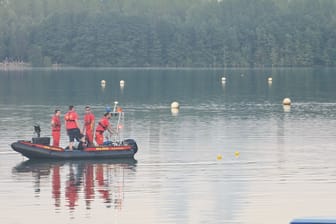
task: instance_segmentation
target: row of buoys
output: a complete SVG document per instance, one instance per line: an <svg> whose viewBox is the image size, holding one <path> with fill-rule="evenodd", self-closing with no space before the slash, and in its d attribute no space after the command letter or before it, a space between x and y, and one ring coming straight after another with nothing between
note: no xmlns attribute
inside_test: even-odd
<svg viewBox="0 0 336 224"><path fill-rule="evenodd" d="M171 103L171 110L173 115L177 115L178 112L180 107L179 103L176 101L175 101ZM282 103L284 107L284 109L286 112L290 111L291 101L291 99L287 97L285 98L284 98Z"/></svg>
<svg viewBox="0 0 336 224"><path fill-rule="evenodd" d="M236 158L240 156L240 152L239 151L235 151L234 154L234 155ZM223 158L224 157L220 154L218 154L216 158L218 159L216 160L222 160Z"/></svg>
<svg viewBox="0 0 336 224"><path fill-rule="evenodd" d="M125 85L125 81L124 80L120 80L120 86L122 89ZM101 86L104 88L106 85L106 81L105 80L101 80Z"/></svg>
<svg viewBox="0 0 336 224"><path fill-rule="evenodd" d="M171 103L171 107L172 113L173 115L177 115L180 107L179 103L176 101L175 101ZM291 101L290 98L285 98L283 99L283 103L284 107L285 105L287 106L291 105ZM125 81L124 80L120 80L120 86L122 89L125 85ZM106 86L106 82L105 80L101 80L101 86L104 88ZM222 83L225 83L226 81L226 77L222 77L221 79ZM269 83L270 81L271 83L272 79L270 76L268 79Z"/></svg>
<svg viewBox="0 0 336 224"><path fill-rule="evenodd" d="M226 77L223 76L223 78L222 76L220 80L222 84L225 84L226 82ZM273 80L272 81L272 77L268 77L268 83L271 84ZM244 76L244 74L241 74L241 76Z"/></svg>
<svg viewBox="0 0 336 224"><path fill-rule="evenodd" d="M284 98L282 103L283 103L284 106L289 106L291 105L291 101L290 98ZM226 77L222 76L224 77L220 77L222 78L220 79L222 84L225 84L226 82ZM268 84L271 85L273 81L272 77L268 77ZM287 107L285 111L289 111Z"/></svg>

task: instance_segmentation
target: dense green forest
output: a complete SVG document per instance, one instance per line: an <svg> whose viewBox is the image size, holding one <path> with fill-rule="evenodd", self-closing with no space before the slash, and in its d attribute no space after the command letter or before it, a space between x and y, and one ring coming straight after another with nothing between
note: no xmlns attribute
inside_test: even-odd
<svg viewBox="0 0 336 224"><path fill-rule="evenodd" d="M336 0L330 0L69 0L0 0L0 61L24 61L36 66L49 66L54 63L70 66L158 67L233 67L252 66L256 67L267 66L336 66Z"/></svg>

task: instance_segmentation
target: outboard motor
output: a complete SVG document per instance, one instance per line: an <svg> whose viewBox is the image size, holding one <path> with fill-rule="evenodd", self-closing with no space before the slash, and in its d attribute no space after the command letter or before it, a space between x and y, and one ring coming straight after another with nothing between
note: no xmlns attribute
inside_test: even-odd
<svg viewBox="0 0 336 224"><path fill-rule="evenodd" d="M41 129L39 125L37 124L35 125L34 126L34 132L37 136L39 138L40 137Z"/></svg>
<svg viewBox="0 0 336 224"><path fill-rule="evenodd" d="M32 143L35 144L48 145L46 146L50 145L50 137L40 137L41 129L39 125L37 124L35 125L34 126L34 133L35 133L37 137L33 137L32 139Z"/></svg>

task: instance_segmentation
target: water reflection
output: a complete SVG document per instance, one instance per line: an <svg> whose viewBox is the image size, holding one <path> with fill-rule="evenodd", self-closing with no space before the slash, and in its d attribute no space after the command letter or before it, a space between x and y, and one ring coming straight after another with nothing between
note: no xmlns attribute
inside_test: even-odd
<svg viewBox="0 0 336 224"><path fill-rule="evenodd" d="M27 173L31 173L33 177L33 190L36 197L40 197L42 192L46 189L51 191L51 197L54 202L55 209L59 210L62 206L74 211L84 200L86 209L92 209L92 203L96 200L104 204L106 208L112 208L118 210L122 210L124 198L125 177L136 171L136 160L132 159L131 160L87 161L34 161L30 160L22 162L13 168L13 173L19 176Z"/></svg>

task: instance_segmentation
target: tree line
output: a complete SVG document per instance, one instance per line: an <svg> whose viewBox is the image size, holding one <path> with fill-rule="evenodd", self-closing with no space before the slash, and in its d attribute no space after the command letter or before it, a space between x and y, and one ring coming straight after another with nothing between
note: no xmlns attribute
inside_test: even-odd
<svg viewBox="0 0 336 224"><path fill-rule="evenodd" d="M53 64L60 64L68 66L102 66L125 67L228 67L313 66L336 66L336 1L332 0L143 0L12 0L0 0L0 61L24 61L36 66L49 66Z"/></svg>

